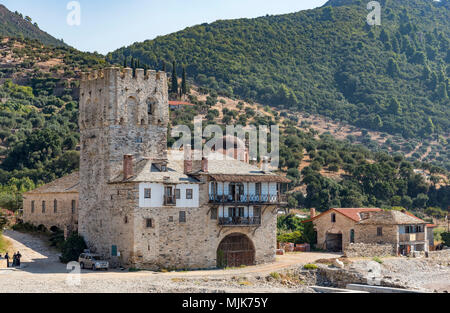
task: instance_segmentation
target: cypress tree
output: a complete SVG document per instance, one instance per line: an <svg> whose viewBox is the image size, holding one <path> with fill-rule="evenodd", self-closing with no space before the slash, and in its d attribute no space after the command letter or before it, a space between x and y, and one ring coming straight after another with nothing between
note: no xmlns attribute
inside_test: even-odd
<svg viewBox="0 0 450 313"><path fill-rule="evenodd" d="M162 71L165 72L166 72L166 63L163 59L162 64Z"/></svg>
<svg viewBox="0 0 450 313"><path fill-rule="evenodd" d="M177 62L173 61L172 79L172 85L171 92L177 94L178 94L178 80L176 70L176 63Z"/></svg>
<svg viewBox="0 0 450 313"><path fill-rule="evenodd" d="M125 58L124 61L123 65L125 69L126 67L127 69L127 58Z"/></svg>
<svg viewBox="0 0 450 313"><path fill-rule="evenodd" d="M148 68L147 64L144 64L144 76L147 75L148 69Z"/></svg>
<svg viewBox="0 0 450 313"><path fill-rule="evenodd" d="M187 88L186 75L186 71L185 67L183 67L182 78L182 83L181 90L183 95L186 95L187 93Z"/></svg>

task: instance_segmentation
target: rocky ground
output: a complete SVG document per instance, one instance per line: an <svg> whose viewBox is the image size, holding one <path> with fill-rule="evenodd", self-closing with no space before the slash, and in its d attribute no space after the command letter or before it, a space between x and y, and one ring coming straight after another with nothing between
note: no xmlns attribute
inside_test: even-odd
<svg viewBox="0 0 450 313"><path fill-rule="evenodd" d="M368 281L387 286L416 289L431 292L450 292L450 250L432 253L428 259L398 258L384 258L381 264L370 259L341 259L345 263L344 268L338 268L335 259L341 255L328 253L297 253L278 257L275 263L236 269L162 273L148 271L132 272L116 270L105 272L95 272L84 270L79 274L70 273L64 264L59 263L57 251L49 247L44 238L6 230L5 235L12 243L15 251L20 251L23 256L22 268L13 270L0 270L0 293L40 292L45 293L60 292L81 293L85 292L102 293L169 293L187 292L200 293L311 293L315 291L310 287L315 285L337 287L344 287L348 283L367 283ZM318 269L304 270L303 265L317 261Z"/></svg>

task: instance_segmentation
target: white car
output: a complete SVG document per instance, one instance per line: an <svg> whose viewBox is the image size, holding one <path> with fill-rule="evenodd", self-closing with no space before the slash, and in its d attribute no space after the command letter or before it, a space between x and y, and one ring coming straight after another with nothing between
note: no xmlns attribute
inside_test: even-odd
<svg viewBox="0 0 450 313"><path fill-rule="evenodd" d="M101 256L89 253L83 253L79 256L78 261L80 264L81 269L91 269L95 271L99 269L103 269L108 270L109 266L109 262L102 259Z"/></svg>

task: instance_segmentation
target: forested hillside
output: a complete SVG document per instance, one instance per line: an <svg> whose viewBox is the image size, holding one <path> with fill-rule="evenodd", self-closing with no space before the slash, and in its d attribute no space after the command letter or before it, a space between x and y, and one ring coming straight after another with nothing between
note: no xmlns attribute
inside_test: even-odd
<svg viewBox="0 0 450 313"><path fill-rule="evenodd" d="M198 84L215 89L221 94L255 100L264 104L320 114L355 125L399 135L409 138L420 137L428 139L442 135L441 140L448 138L450 121L449 99L450 53L450 1L414 0L386 0L382 3L382 25L371 27L366 23L367 1L329 1L325 7L291 14L250 19L229 20L189 27L182 31L122 48L108 55L107 60L120 64L131 55L154 68L161 69L163 62L167 63L169 71L172 60L185 65Z"/></svg>
<svg viewBox="0 0 450 313"><path fill-rule="evenodd" d="M28 16L24 16L18 12L12 12L7 9L4 5L0 4L0 36L6 36L27 39L34 39L39 41L44 44L48 45L59 46L67 46L64 42L53 37L44 31L40 29L37 23L33 22L32 18Z"/></svg>
<svg viewBox="0 0 450 313"><path fill-rule="evenodd" d="M3 38L0 41L0 186L0 206L15 208L19 201L21 192L33 189L35 185L58 178L78 168L79 160L79 152L75 150L78 143L78 95L79 77L81 72L105 66L106 62L99 56L80 52L69 47L52 47L44 46L36 40Z"/></svg>

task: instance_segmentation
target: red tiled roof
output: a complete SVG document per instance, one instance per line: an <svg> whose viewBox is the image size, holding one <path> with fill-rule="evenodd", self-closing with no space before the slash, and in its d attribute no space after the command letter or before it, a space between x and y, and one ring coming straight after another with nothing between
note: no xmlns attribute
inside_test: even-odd
<svg viewBox="0 0 450 313"><path fill-rule="evenodd" d="M381 211L381 209L377 208L331 208L331 209L316 216L315 217L305 221L303 222L308 222L316 219L332 211L339 213L356 222L360 222L360 218L359 213L364 212L372 212Z"/></svg>
<svg viewBox="0 0 450 313"><path fill-rule="evenodd" d="M169 101L169 105L174 106L186 105L190 106L194 106L194 104L188 102L180 101Z"/></svg>
<svg viewBox="0 0 450 313"><path fill-rule="evenodd" d="M430 228L434 228L439 227L437 225L433 224L426 224L426 227Z"/></svg>

